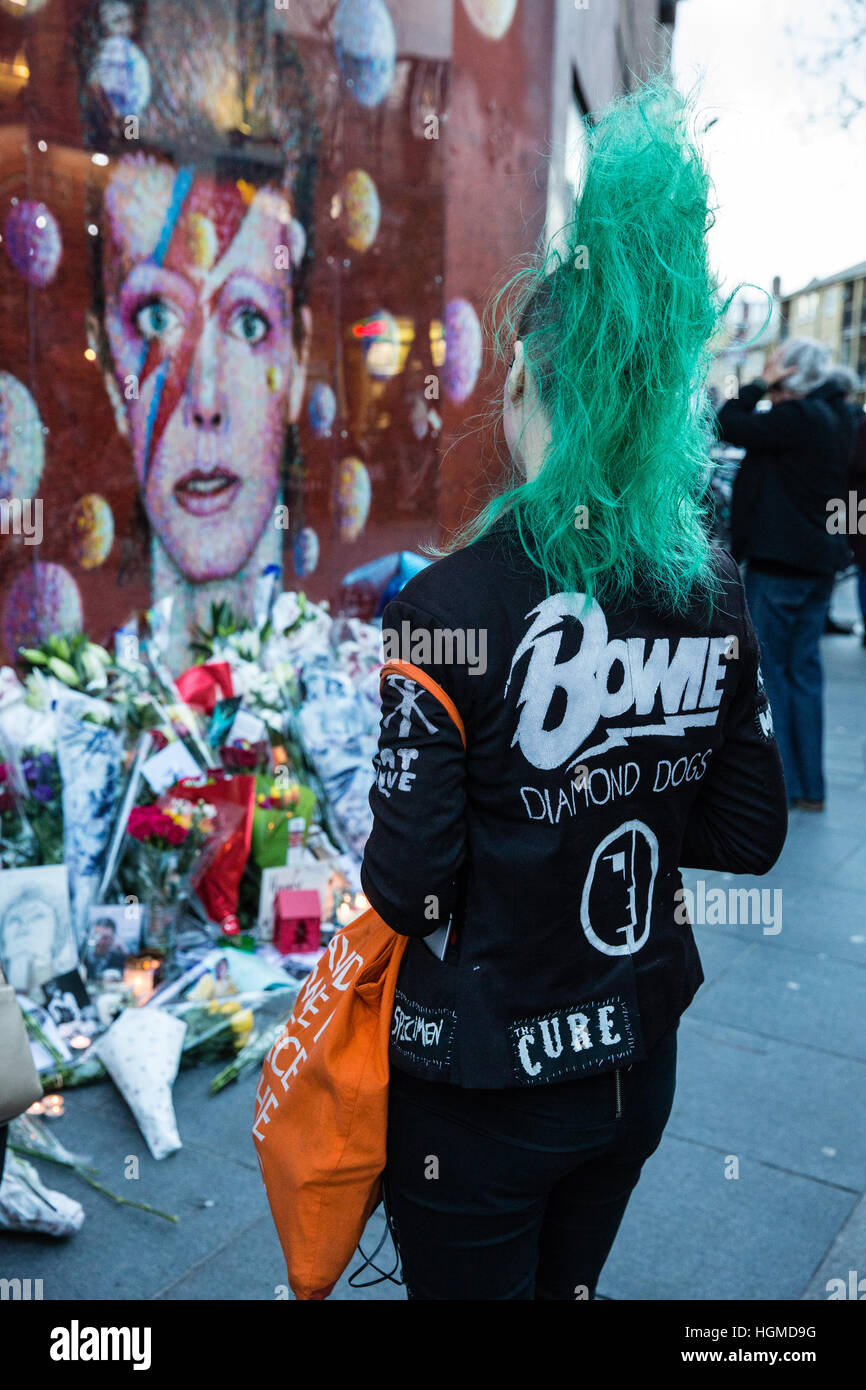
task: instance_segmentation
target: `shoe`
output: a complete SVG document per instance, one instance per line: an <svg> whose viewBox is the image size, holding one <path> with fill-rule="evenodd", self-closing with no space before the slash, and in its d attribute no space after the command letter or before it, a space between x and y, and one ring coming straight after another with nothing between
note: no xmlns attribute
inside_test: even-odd
<svg viewBox="0 0 866 1390"><path fill-rule="evenodd" d="M854 630L853 624L848 624L840 623L828 616L825 621L824 631L825 635L851 635Z"/></svg>
<svg viewBox="0 0 866 1390"><path fill-rule="evenodd" d="M816 813L823 812L825 808L825 802L822 800L811 800L804 798L794 798L792 805L795 808Z"/></svg>

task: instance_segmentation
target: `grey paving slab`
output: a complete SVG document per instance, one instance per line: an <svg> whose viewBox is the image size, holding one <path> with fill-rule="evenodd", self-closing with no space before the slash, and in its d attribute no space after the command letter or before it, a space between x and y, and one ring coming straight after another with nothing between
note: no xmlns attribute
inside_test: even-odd
<svg viewBox="0 0 866 1390"><path fill-rule="evenodd" d="M741 955L721 977L700 990L690 1012L697 1017L769 1037L866 1061L866 1029L862 1026L866 996L866 967L779 947L773 950L756 943L748 952Z"/></svg>
<svg viewBox="0 0 866 1390"><path fill-rule="evenodd" d="M866 1197L861 1197L853 1209L801 1297L810 1300L828 1300L831 1296L836 1300L849 1300L853 1298L860 1301L866 1298Z"/></svg>
<svg viewBox="0 0 866 1390"><path fill-rule="evenodd" d="M195 1109L184 1104L184 1091L206 1086L215 1068L202 1068L179 1077L174 1094L184 1148L157 1163L150 1155L126 1104L110 1083L66 1094L66 1116L56 1122L55 1133L71 1150L85 1154L99 1170L99 1181L120 1195L148 1203L179 1217L177 1226L137 1209L119 1206L62 1168L36 1160L43 1181L75 1197L85 1207L86 1219L80 1231L63 1241L27 1236L0 1236L0 1270L43 1279L45 1299L145 1299L269 1211L253 1154L251 1168L238 1139L251 1106L251 1096L238 1088L225 1092L224 1122L227 1141L221 1153L195 1142ZM131 1155L139 1159L140 1177L134 1181L124 1179L124 1166Z"/></svg>
<svg viewBox="0 0 866 1390"><path fill-rule="evenodd" d="M866 1066L859 1061L756 1035L745 1029L727 1027L696 1017L694 1005L684 1017L679 1030L678 1085L668 1132L677 1137L699 1141L725 1153L747 1157L858 1192L866 1185L866 1130L862 1119Z"/></svg>
<svg viewBox="0 0 866 1390"><path fill-rule="evenodd" d="M259 1220L236 1235L224 1246L200 1261L169 1286L154 1296L161 1301L214 1300L295 1301L287 1283L286 1268L274 1226L269 1217ZM362 1258L356 1254L330 1296L332 1301L405 1301L406 1295L404 1286L385 1281L357 1286L349 1283L354 1272L359 1271L356 1278L367 1281L375 1277L375 1271L361 1270ZM384 1230L385 1220L380 1207L371 1218L362 1241L365 1252L372 1254ZM396 1263L390 1236L375 1260L380 1269L390 1271Z"/></svg>
<svg viewBox="0 0 866 1390"><path fill-rule="evenodd" d="M729 970L738 959L750 949L751 942L736 939L735 936L707 929L696 929L695 934L705 978L702 990Z"/></svg>
<svg viewBox="0 0 866 1390"><path fill-rule="evenodd" d="M763 1164L755 1158L742 1157L738 1178L725 1178L725 1152L674 1138L669 1131L656 1154L646 1164L599 1283L599 1293L608 1298L628 1300L797 1299L807 1285L815 1268L816 1250L824 1249L855 1204L854 1195Z"/></svg>
<svg viewBox="0 0 866 1390"><path fill-rule="evenodd" d="M791 814L786 842L777 864L764 878L768 883L783 882L787 876L800 880L807 879L812 886L812 891L817 891L818 885L826 880L836 880L841 866L856 852L866 847L866 836L861 825L852 823L843 828L825 821L825 814L796 811ZM855 794L844 798L851 804L855 799Z"/></svg>
<svg viewBox="0 0 866 1390"><path fill-rule="evenodd" d="M823 887L818 898L813 894L805 895L789 882L782 890L781 907L781 932L771 930L776 923L739 924L727 926L695 925L694 934L702 958L719 941L725 941L736 959L751 944L802 952L819 959L827 957L866 966L866 924L863 920L863 896L851 890ZM761 879L744 877L732 881L738 888L761 888ZM726 883L708 879L707 886L729 887Z"/></svg>
<svg viewBox="0 0 866 1390"><path fill-rule="evenodd" d="M832 877L835 884L840 887L862 891L866 874L866 847L861 847L849 856L834 869ZM862 920L866 917L866 906L864 912Z"/></svg>

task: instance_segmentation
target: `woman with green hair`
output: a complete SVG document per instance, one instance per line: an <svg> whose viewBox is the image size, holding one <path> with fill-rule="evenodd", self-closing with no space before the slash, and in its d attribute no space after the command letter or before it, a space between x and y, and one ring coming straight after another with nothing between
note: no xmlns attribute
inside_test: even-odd
<svg viewBox="0 0 866 1390"><path fill-rule="evenodd" d="M703 980L682 866L763 875L782 851L787 821L784 783L741 582L732 558L708 544L703 513L712 415L703 389L709 342L722 312L707 264L708 176L692 139L688 101L659 79L614 104L588 129L589 155L572 220L559 244L510 279L491 304L494 352L507 360L501 414L513 477L438 561L409 582L382 617L385 641L440 685L456 707L466 738L424 685L403 675L386 677L371 830L361 881L371 904L394 930L407 936L392 1020L386 1203L411 1299L590 1299L643 1164L659 1143L673 1101L678 1020Z"/></svg>

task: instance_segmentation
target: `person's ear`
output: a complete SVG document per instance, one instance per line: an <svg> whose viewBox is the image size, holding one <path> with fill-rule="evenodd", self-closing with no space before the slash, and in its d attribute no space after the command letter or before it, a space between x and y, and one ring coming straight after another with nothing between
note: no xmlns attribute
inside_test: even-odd
<svg viewBox="0 0 866 1390"><path fill-rule="evenodd" d="M300 343L293 343L294 357L290 390L288 400L288 416L290 424L296 422L300 413L306 384L307 373L312 337L313 318L309 306L301 305L299 312L301 327Z"/></svg>
<svg viewBox="0 0 866 1390"><path fill-rule="evenodd" d="M514 347L514 358L508 376L507 382L509 398L513 406L517 405L525 389L525 371L524 346L522 340L516 340Z"/></svg>
<svg viewBox="0 0 866 1390"><path fill-rule="evenodd" d="M114 375L107 363L110 363L110 350L106 341L104 329L93 312L88 310L85 317L86 333L88 348L95 353L97 361L101 367L104 385L111 404L118 433L124 438L129 439L129 423L124 403Z"/></svg>

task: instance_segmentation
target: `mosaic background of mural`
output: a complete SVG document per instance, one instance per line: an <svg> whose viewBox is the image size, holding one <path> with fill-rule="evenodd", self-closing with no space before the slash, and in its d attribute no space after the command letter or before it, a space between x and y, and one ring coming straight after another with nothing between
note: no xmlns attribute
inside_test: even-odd
<svg viewBox="0 0 866 1390"><path fill-rule="evenodd" d="M41 500L41 532L0 536L0 655L7 661L20 641L82 626L103 641L134 612L172 595L172 665L185 664L191 624L206 621L215 599L249 614L255 580L267 564L279 568L283 583L353 610L362 600L342 579L380 556L416 548L456 524L495 476L495 457L482 448L481 416L493 385L484 376L480 316L494 277L544 229L558 5L551 0L468 0L432 5L413 0L58 0L0 10L0 497Z"/></svg>

